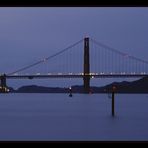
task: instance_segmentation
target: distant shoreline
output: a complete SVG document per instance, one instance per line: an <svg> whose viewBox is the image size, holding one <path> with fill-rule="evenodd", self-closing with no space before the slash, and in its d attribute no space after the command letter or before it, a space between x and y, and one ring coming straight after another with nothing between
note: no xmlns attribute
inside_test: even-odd
<svg viewBox="0 0 148 148"><path fill-rule="evenodd" d="M68 93L64 92L8 92L11 93L29 93L34 94L32 93L45 94L70 94L67 92ZM114 94L148 94L148 92L117 92ZM90 95L93 94L110 94L112 93L103 92L105 93L101 92L97 92L99 93L89 93ZM79 93L75 92L72 94L85 94L83 93Z"/></svg>
<svg viewBox="0 0 148 148"><path fill-rule="evenodd" d="M125 81L119 82L114 82L105 86L99 87L95 86L91 86L90 89L90 94L96 94L100 93L105 94L111 93L112 91L113 85L116 89L115 93L122 94L133 94L131 93L138 94L144 94L148 93L148 77L144 77L140 79L135 81L129 82ZM67 93L68 95L69 91L70 93L69 88L63 87L65 88L57 87L49 87L33 85L28 85L30 86L23 86L15 90L11 87L8 87L10 91L9 93ZM75 85L76 86L71 86L72 93L84 94L84 90L83 86Z"/></svg>

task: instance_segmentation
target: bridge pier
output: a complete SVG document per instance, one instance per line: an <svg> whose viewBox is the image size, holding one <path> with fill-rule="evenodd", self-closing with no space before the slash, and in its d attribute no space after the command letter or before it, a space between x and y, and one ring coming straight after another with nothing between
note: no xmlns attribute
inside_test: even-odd
<svg viewBox="0 0 148 148"><path fill-rule="evenodd" d="M6 75L4 74L0 76L0 82L1 80L0 88L0 92L1 92L3 93L8 92L7 86L6 83Z"/></svg>
<svg viewBox="0 0 148 148"><path fill-rule="evenodd" d="M83 79L84 93L89 93L90 91L90 78L89 73L90 75L90 70L89 55L89 38L87 37L88 38L84 38L84 75Z"/></svg>
<svg viewBox="0 0 148 148"><path fill-rule="evenodd" d="M112 117L116 116L115 115L115 97L116 87L114 85L112 88Z"/></svg>

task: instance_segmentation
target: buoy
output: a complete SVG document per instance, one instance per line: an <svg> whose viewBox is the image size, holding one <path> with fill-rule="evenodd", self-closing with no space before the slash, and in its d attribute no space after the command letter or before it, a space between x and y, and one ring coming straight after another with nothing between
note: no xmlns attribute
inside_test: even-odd
<svg viewBox="0 0 148 148"><path fill-rule="evenodd" d="M72 88L71 87L69 88L70 92L69 97L72 97Z"/></svg>

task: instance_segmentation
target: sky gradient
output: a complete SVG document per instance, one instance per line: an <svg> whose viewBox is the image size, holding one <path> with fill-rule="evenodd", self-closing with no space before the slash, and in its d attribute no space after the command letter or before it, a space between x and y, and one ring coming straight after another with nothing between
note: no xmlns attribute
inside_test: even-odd
<svg viewBox="0 0 148 148"><path fill-rule="evenodd" d="M121 51L140 58L147 60L148 58L148 26L148 8L124 7L97 7L89 8L85 7L81 8L73 7L63 7L59 8L53 7L39 7L35 8L27 7L15 7L11 8L1 7L0 10L0 73L5 73L13 71L26 65L30 64L55 53L77 41L87 36L91 37L105 44L120 50ZM16 85L16 82L12 82L9 84Z"/></svg>

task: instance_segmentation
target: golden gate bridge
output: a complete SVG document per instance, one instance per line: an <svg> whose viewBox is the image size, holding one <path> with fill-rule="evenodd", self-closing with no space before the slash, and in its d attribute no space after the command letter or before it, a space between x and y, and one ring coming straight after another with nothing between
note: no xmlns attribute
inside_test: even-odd
<svg viewBox="0 0 148 148"><path fill-rule="evenodd" d="M77 42L65 48L54 54L44 58L36 62L15 70L8 73L4 73L0 75L0 88L1 92L7 92L7 79L39 79L60 78L79 78L83 79L84 93L89 93L90 89L90 80L93 78L132 78L143 77L148 76L148 61L130 55L114 48L108 46L89 37L85 37ZM39 66L44 65L47 72L41 72Z"/></svg>

